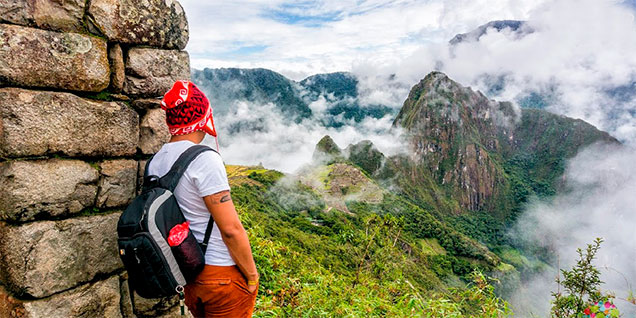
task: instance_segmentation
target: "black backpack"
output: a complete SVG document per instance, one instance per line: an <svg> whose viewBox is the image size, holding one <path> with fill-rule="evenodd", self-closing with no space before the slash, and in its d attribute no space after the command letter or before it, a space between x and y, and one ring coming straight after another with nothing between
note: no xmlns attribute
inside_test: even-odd
<svg viewBox="0 0 636 318"><path fill-rule="evenodd" d="M148 167L152 157L147 161L144 175L142 193L135 198L120 216L117 228L119 250L120 256L127 271L131 300L134 306L134 291L143 298L157 298L179 294L183 299L183 286L194 279L203 269L205 263L204 256L212 229L213 219L211 215L202 244L198 243L190 230L186 238L179 246L169 246L167 239L171 229L177 225L183 224L186 220L173 194L181 177L191 162L201 153L213 149L202 145L194 145L181 154L166 175L160 178L156 176L148 175Z"/></svg>

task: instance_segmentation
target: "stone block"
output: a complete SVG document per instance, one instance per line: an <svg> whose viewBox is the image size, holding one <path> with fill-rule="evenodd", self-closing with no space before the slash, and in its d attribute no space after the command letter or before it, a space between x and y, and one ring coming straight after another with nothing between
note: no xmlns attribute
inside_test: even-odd
<svg viewBox="0 0 636 318"><path fill-rule="evenodd" d="M53 318L84 317L98 317L121 318L120 305L119 280L116 275L110 278L91 284L86 284L74 289L60 293L44 299L34 300L20 300L15 298L5 291L0 290L0 317L38 318L42 317Z"/></svg>
<svg viewBox="0 0 636 318"><path fill-rule="evenodd" d="M141 120L140 129L140 135L139 146L143 154L153 154L157 152L164 143L168 142L171 136L167 127L165 119L165 112L161 109L150 109Z"/></svg>
<svg viewBox="0 0 636 318"><path fill-rule="evenodd" d="M161 108L161 99L153 98L150 98L146 99L138 99L131 102L131 106L137 110L142 112L151 109Z"/></svg>
<svg viewBox="0 0 636 318"><path fill-rule="evenodd" d="M178 298L177 296L152 299L143 298L135 293L135 312L133 315L127 279L127 272L122 276L121 291L121 305L122 313L124 318L143 318L147 317L160 318L171 318L186 317L191 318L192 316L186 306L186 312L184 316L180 316L180 310Z"/></svg>
<svg viewBox="0 0 636 318"><path fill-rule="evenodd" d="M97 190L98 171L87 163L76 160L68 160L52 159L50 160L22 161L11 161L0 163L0 219L5 220L25 222L44 215L51 217L66 215L78 212L94 204Z"/></svg>
<svg viewBox="0 0 636 318"><path fill-rule="evenodd" d="M105 40L91 36L74 33L63 33L5 24L0 24L0 85L12 85L33 87L54 88L67 90L99 92L108 87L110 79L110 70L107 55L107 44Z"/></svg>
<svg viewBox="0 0 636 318"><path fill-rule="evenodd" d="M86 1L82 0L37 0L33 1L17 0L0 0L0 22L4 22L28 26L32 26L44 29L62 31L83 31L83 19Z"/></svg>
<svg viewBox="0 0 636 318"><path fill-rule="evenodd" d="M185 308L185 315L181 315L180 311L180 307L177 305L166 312L160 315L156 316L149 316L147 317L162 318L194 318L194 317L188 310L186 306Z"/></svg>
<svg viewBox="0 0 636 318"><path fill-rule="evenodd" d="M138 169L137 184L137 194L139 195L141 192L143 184L143 177L145 172L145 168L147 161L148 160L140 160L138 163Z"/></svg>
<svg viewBox="0 0 636 318"><path fill-rule="evenodd" d="M153 97L162 96L171 88L175 81L180 80L190 80L190 69L188 53L184 51L153 49L151 48L133 48L128 51L126 62L126 79L124 87L124 93L136 96L145 97Z"/></svg>
<svg viewBox="0 0 636 318"><path fill-rule="evenodd" d="M0 277L8 289L17 296L43 298L69 289L93 280L98 276L111 274L123 267L118 254L116 226L120 213L113 213L105 215L88 216L58 221L41 221L16 226L0 223Z"/></svg>
<svg viewBox="0 0 636 318"><path fill-rule="evenodd" d="M99 183L99 189L97 199L97 206L101 208L108 208L125 206L134 198L136 191L137 175L138 163L133 160L127 160L122 159L118 160L108 160L100 163L100 172L102 177Z"/></svg>
<svg viewBox="0 0 636 318"><path fill-rule="evenodd" d="M111 71L111 90L114 92L122 92L125 79L125 66L123 58L123 52L119 44L113 44L109 49L109 56Z"/></svg>
<svg viewBox="0 0 636 318"><path fill-rule="evenodd" d="M120 102L105 102L80 98L70 93L38 91L15 88L0 88L0 155L7 157L35 156L60 153L72 156L119 156L135 154L139 137L138 114L131 108Z"/></svg>
<svg viewBox="0 0 636 318"><path fill-rule="evenodd" d="M91 0L88 12L89 18L96 28L111 41L130 44L139 44L172 49L184 49L188 41L188 22L184 11L180 4L175 0L149 1L121 0Z"/></svg>

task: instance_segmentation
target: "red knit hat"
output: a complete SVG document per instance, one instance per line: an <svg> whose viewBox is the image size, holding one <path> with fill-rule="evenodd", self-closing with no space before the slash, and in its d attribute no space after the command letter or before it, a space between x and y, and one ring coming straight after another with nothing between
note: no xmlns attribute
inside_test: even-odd
<svg viewBox="0 0 636 318"><path fill-rule="evenodd" d="M192 83L188 81L177 81L169 91L164 96L161 102L161 107L166 113L166 121L171 135L182 135L191 133L200 130L202 130L215 137L217 136L214 125L212 111L208 100L204 94Z"/></svg>

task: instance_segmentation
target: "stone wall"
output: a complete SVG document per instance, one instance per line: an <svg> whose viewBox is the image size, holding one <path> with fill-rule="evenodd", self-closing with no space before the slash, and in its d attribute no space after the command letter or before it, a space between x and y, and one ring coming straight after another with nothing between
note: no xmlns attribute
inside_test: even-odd
<svg viewBox="0 0 636 318"><path fill-rule="evenodd" d="M178 311L176 299L147 300L136 296L136 313L132 312L126 280L127 276L117 253L116 224L121 212L139 189L139 175L147 158L159 149L169 136L158 98L177 80L190 78L189 56L184 50L188 39L188 22L181 6L176 0L37 0L0 0L0 317L176 317Z"/></svg>

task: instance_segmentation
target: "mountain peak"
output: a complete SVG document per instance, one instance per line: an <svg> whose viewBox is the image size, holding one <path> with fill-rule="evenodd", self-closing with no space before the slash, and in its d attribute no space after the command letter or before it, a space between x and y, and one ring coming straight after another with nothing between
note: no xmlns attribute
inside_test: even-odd
<svg viewBox="0 0 636 318"><path fill-rule="evenodd" d="M591 125L569 118L540 110L521 109L508 102L499 102L489 99L480 92L461 85L440 72L432 72L413 87L394 123L404 128L408 135L410 147L418 166L429 171L438 184L444 185L458 200L461 206L470 210L496 210L494 203L503 197L509 198L506 188L496 186L506 182L508 176L503 172L509 163L500 159L514 157L517 161L526 158L535 158L524 164L537 167L537 172L564 168L551 166L553 158L566 158L574 155L581 146L597 141L614 142L612 138ZM552 188L556 174L545 176L545 182ZM546 158L544 163L536 158Z"/></svg>
<svg viewBox="0 0 636 318"><path fill-rule="evenodd" d="M317 144L312 157L314 162L331 162L336 161L343 158L343 154L342 151L329 135L325 135Z"/></svg>
<svg viewBox="0 0 636 318"><path fill-rule="evenodd" d="M409 130L418 126L430 124L431 120L444 122L449 125L454 123L461 127L465 125L476 124L487 131L497 127L509 129L518 119L518 111L509 103L499 103L489 99L480 92L463 86L451 79L442 72L434 71L425 76L422 80L411 89L409 95L394 122L394 126L401 126Z"/></svg>
<svg viewBox="0 0 636 318"><path fill-rule="evenodd" d="M445 73L438 71L432 71L424 77L423 81L427 82L438 81L452 81Z"/></svg>
<svg viewBox="0 0 636 318"><path fill-rule="evenodd" d="M360 167L370 175L373 175L380 170L385 160L385 155L377 149L373 143L369 140L363 140L358 143L349 145L344 152L346 153L349 160Z"/></svg>
<svg viewBox="0 0 636 318"><path fill-rule="evenodd" d="M472 31L455 35L449 42L452 46L464 42L470 42L479 41L480 38L487 33L489 29L493 29L500 33L503 30L507 29L511 31L520 36L522 36L533 32L533 30L527 27L527 23L525 21L513 20L498 20L494 21L491 21L478 27Z"/></svg>

